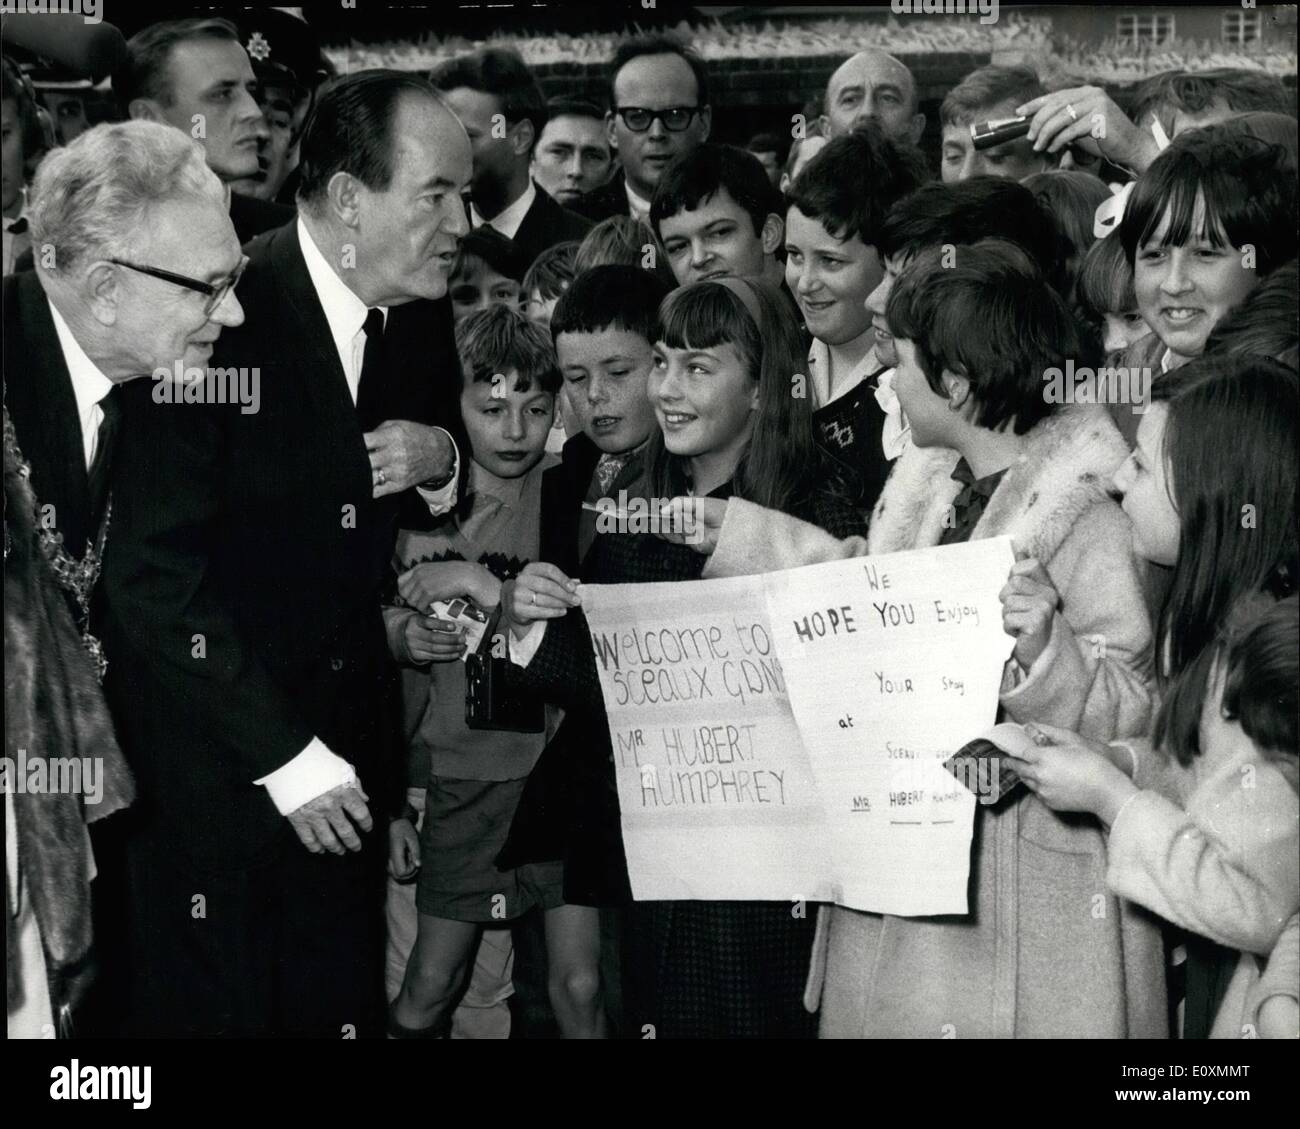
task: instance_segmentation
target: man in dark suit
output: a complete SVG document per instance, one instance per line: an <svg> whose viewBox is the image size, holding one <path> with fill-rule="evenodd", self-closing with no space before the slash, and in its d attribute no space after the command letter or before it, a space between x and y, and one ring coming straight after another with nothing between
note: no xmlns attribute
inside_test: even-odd
<svg viewBox="0 0 1300 1129"><path fill-rule="evenodd" d="M430 77L466 129L473 147L470 218L474 228L486 224L512 240L526 270L541 252L560 242L582 239L593 223L561 206L530 177L532 151L547 121L547 109L540 87L516 51L490 48L475 54L458 57L438 67Z"/></svg>
<svg viewBox="0 0 1300 1129"><path fill-rule="evenodd" d="M619 46L610 69L610 108L605 117L608 136L621 166L609 182L572 205L574 210L597 222L618 214L647 222L651 201L663 169L707 140L711 125L707 69L703 60L676 36L650 35L628 39Z"/></svg>
<svg viewBox="0 0 1300 1129"><path fill-rule="evenodd" d="M259 152L271 135L257 97L257 80L235 25L220 19L187 19L150 24L128 40L128 61L113 78L113 86L123 117L159 121L179 128L204 147L209 166L228 185L242 182L259 172ZM294 209L235 191L230 197L230 215L241 243L289 221Z"/></svg>
<svg viewBox="0 0 1300 1129"><path fill-rule="evenodd" d="M111 638L129 653L109 674L123 741L139 777L149 824L132 849L132 918L140 964L137 1021L144 1033L362 1035L381 1031L384 832L372 833L371 802L380 820L401 810L385 767L400 755L400 722L379 602L393 553L399 502L417 486L429 509L444 510L454 502L458 456L450 435L431 424L448 419L459 384L446 288L458 241L467 228L460 196L471 174L466 133L423 77L392 71L364 71L345 77L322 94L303 138L299 220L252 242L240 294L249 320L223 341L207 374L236 373L256 390L247 402L162 403L147 394L127 399L125 418L133 443L118 465L114 544L106 565ZM412 631L433 629L419 616Z"/></svg>
<svg viewBox="0 0 1300 1129"><path fill-rule="evenodd" d="M46 157L31 189L29 217L36 246L56 252L41 255L37 268L4 279L2 299L5 401L38 507L37 522L61 538L61 587L86 647L99 660L117 661L110 647L101 649L101 586L95 583L109 525L109 469L123 438L118 423L124 382L176 365L202 363L223 328L240 325L243 315L232 289L243 259L226 210L222 185L205 164L202 150L179 131L148 122L98 126ZM75 1016L80 1031L99 1035L114 1030L124 999L127 947L120 929L123 873L119 818L93 828L96 864L94 935L100 983ZM90 872L80 863L65 870L59 898L79 914L82 891L66 877ZM41 711L47 722L73 701L48 699ZM67 950L65 937L46 937L55 955ZM146 397L153 381L135 383ZM51 831L40 851L59 841ZM55 1010L78 999L53 1000Z"/></svg>

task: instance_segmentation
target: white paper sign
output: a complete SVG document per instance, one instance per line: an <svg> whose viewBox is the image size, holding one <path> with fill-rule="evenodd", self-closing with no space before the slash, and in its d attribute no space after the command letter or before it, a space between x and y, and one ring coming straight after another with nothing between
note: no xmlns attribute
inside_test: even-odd
<svg viewBox="0 0 1300 1129"><path fill-rule="evenodd" d="M852 908L902 915L965 913L974 798L940 763L995 722L1001 673L1013 642L1002 630L998 597L1014 558L1008 537L954 546L829 563L755 577L663 584L583 586L583 599L609 719L629 873L636 899L781 900L835 901Z"/></svg>

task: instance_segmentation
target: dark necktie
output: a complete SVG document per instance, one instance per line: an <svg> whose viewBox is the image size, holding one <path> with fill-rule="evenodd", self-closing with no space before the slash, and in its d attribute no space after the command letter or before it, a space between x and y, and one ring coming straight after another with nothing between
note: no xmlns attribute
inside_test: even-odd
<svg viewBox="0 0 1300 1129"><path fill-rule="evenodd" d="M89 469L88 480L91 509L91 528L97 528L103 514L109 490L110 471L115 437L121 417L120 386L114 385L110 392L98 403L104 416L99 426L95 454Z"/></svg>
<svg viewBox="0 0 1300 1129"><path fill-rule="evenodd" d="M384 319L382 311L376 308L368 311L363 327L366 337L361 371L357 390L356 407L362 431L370 431L383 421L382 397L384 376L383 369L383 347Z"/></svg>

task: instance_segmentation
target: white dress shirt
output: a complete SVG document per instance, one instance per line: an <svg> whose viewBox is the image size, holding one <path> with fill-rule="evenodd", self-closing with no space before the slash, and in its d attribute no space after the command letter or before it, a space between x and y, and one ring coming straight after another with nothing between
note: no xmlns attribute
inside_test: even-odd
<svg viewBox="0 0 1300 1129"><path fill-rule="evenodd" d="M649 223L649 216L651 201L641 196L635 192L625 178L624 185L632 218L636 219L642 222Z"/></svg>
<svg viewBox="0 0 1300 1129"><path fill-rule="evenodd" d="M297 232L310 279L324 312L352 399L356 403L365 347L364 323L369 310L326 260L299 216ZM253 782L265 786L280 813L286 815L329 790L357 780L352 765L334 753L318 738L313 738L303 751L276 770ZM453 442L453 473L448 485L437 491L418 488L435 517L445 512L454 504L459 466L458 453ZM386 324L388 313L387 307L379 307Z"/></svg>
<svg viewBox="0 0 1300 1129"><path fill-rule="evenodd" d="M71 379L83 441L83 450L87 471L91 467L97 450L100 426L105 416L100 402L112 391L114 384L90 359L76 340L66 322L55 306L50 302L50 310L61 350Z"/></svg>
<svg viewBox="0 0 1300 1129"><path fill-rule="evenodd" d="M536 199L537 193L531 177L523 194L491 219L484 219L471 201L470 216L473 227L488 226L510 239L514 238L524 218Z"/></svg>

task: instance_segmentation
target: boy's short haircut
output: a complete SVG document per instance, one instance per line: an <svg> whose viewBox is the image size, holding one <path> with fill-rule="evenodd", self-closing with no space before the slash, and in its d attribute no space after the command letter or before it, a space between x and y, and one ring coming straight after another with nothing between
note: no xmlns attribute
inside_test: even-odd
<svg viewBox="0 0 1300 1129"><path fill-rule="evenodd" d="M651 271L659 277L671 288L677 284L660 250L655 234L648 224L625 215L615 215L599 221L584 237L575 256L575 273L580 274L597 266L610 265L633 266ZM653 257L653 266L643 268L648 248Z"/></svg>
<svg viewBox="0 0 1300 1129"><path fill-rule="evenodd" d="M1058 283L1062 269L1061 242L1055 220L1023 185L1005 178L978 176L954 184L928 183L897 202L889 211L882 226L877 248L883 257L906 260L929 249L945 245L967 246L983 239L1006 240L1022 247L1052 284Z"/></svg>
<svg viewBox="0 0 1300 1129"><path fill-rule="evenodd" d="M1168 213L1170 219L1161 245L1186 245L1202 235L1238 250L1252 247L1258 276L1265 277L1276 267L1297 257L1298 200L1294 161L1285 147L1254 137L1228 122L1182 132L1152 163L1135 184L1117 232L1132 264L1139 248L1156 235ZM1192 231L1200 200L1204 200L1204 233Z"/></svg>
<svg viewBox="0 0 1300 1129"><path fill-rule="evenodd" d="M1207 341L1205 354L1238 357L1263 356L1272 358L1295 369L1300 368L1300 333L1296 313L1300 300L1300 268L1293 260L1275 270L1250 293L1241 304L1231 311L1213 329Z"/></svg>
<svg viewBox="0 0 1300 1129"><path fill-rule="evenodd" d="M529 392L535 384L541 391L557 394L562 383L552 342L546 331L509 306L498 304L464 318L455 325L455 339L465 382L496 383L497 376L514 370L517 374L512 391Z"/></svg>
<svg viewBox="0 0 1300 1129"><path fill-rule="evenodd" d="M521 283L526 267L513 241L489 226L483 225L466 234L459 242L457 256L451 274L457 275L466 257L475 257L483 261L497 273Z"/></svg>
<svg viewBox="0 0 1300 1129"><path fill-rule="evenodd" d="M873 120L846 135L832 140L810 159L788 190L787 204L798 208L807 218L819 221L831 236L844 241L857 236L862 243L879 249L880 232L890 208L927 181L928 172L918 149L889 138Z"/></svg>
<svg viewBox="0 0 1300 1129"><path fill-rule="evenodd" d="M463 87L494 96L508 125L513 126L526 118L533 126L535 144L542 132L548 119L548 110L540 85L520 54L516 50L508 48L486 48L479 51L455 57L440 64L430 72L429 77L434 86L441 91L448 91Z"/></svg>
<svg viewBox="0 0 1300 1129"><path fill-rule="evenodd" d="M1128 313L1137 309L1133 269L1128 261L1118 236L1113 233L1096 241L1084 256L1076 281L1076 296L1083 307L1098 317Z"/></svg>
<svg viewBox="0 0 1300 1129"><path fill-rule="evenodd" d="M554 245L541 252L529 267L523 278L522 291L526 299L536 291L542 300L557 299L572 281L576 273L574 262L579 245L578 241L565 241Z"/></svg>
<svg viewBox="0 0 1300 1129"><path fill-rule="evenodd" d="M551 318L550 331L554 341L563 333L597 333L609 330L630 332L653 344L658 335L658 310L661 302L672 288L656 275L638 267L605 264L579 273L558 301Z"/></svg>
<svg viewBox="0 0 1300 1129"><path fill-rule="evenodd" d="M1012 423L1015 434L1023 435L1054 410L1045 393L1045 375L1051 368L1062 369L1066 358L1079 356L1079 341L1074 322L1065 305L1021 247L1002 240L984 240L959 250L950 265L940 248L926 252L906 270L890 293L885 317L895 338L912 342L927 382L936 393L943 394L942 374L946 370L969 379L975 405L974 424L993 431Z"/></svg>
<svg viewBox="0 0 1300 1129"><path fill-rule="evenodd" d="M1296 118L1296 97L1279 78L1260 71L1228 68L1217 68L1198 72L1172 71L1152 76L1139 84L1134 91L1129 107L1129 116L1140 125L1148 114L1159 120L1166 133L1172 133L1175 114L1180 111L1197 116L1213 108L1216 102L1221 102L1229 109L1238 113L1260 111L1280 113Z"/></svg>
<svg viewBox="0 0 1300 1129"><path fill-rule="evenodd" d="M715 143L705 143L668 166L664 171L654 192L649 213L650 222L656 237L661 237L661 222L683 211L694 211L723 188L749 216L755 236L759 235L769 214L781 215L781 199L758 158L753 153L735 146Z"/></svg>
<svg viewBox="0 0 1300 1129"><path fill-rule="evenodd" d="M1039 97L1047 92L1038 75L1031 67L1024 65L1011 66L991 64L969 73L945 97L940 108L941 126L967 125L986 116L986 112L1001 103L1012 100L1018 105Z"/></svg>
<svg viewBox="0 0 1300 1129"><path fill-rule="evenodd" d="M565 116L571 116L595 119L603 125L604 119L604 114L595 104L586 100L561 97L551 99L547 102L548 118L553 119Z"/></svg>
<svg viewBox="0 0 1300 1129"><path fill-rule="evenodd" d="M1298 685L1300 681L1298 598L1294 593L1258 612L1232 631L1226 650L1226 666L1221 709L1225 718L1238 721L1246 735L1262 752L1297 756Z"/></svg>

